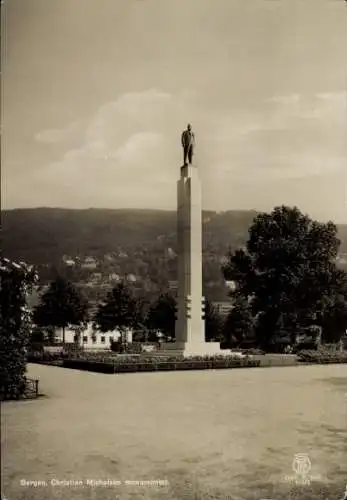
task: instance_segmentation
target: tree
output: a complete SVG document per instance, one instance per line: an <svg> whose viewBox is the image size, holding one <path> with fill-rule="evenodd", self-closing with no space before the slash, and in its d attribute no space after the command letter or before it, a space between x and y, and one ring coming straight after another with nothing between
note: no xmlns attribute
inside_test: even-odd
<svg viewBox="0 0 347 500"><path fill-rule="evenodd" d="M327 313L328 304L332 302L336 296L336 286L335 279L337 270L335 262L340 242L337 237L337 228L332 222L324 223L313 221L296 208L283 206L275 208L270 214L262 213L255 218L249 230L249 238L245 248L228 255L228 262L223 269L224 278L236 281L236 293L251 301L252 315L257 317L256 332L259 343L265 348L273 341L275 335L287 333L293 341L298 333L317 317L323 318Z"/></svg>
<svg viewBox="0 0 347 500"><path fill-rule="evenodd" d="M226 344L231 346L234 340L239 344L253 336L254 332L254 320L249 302L248 300L241 296L237 296L234 301L234 305L227 317L224 326L224 330L223 334Z"/></svg>
<svg viewBox="0 0 347 500"><path fill-rule="evenodd" d="M211 341L215 341L220 342L221 340L223 326L223 322L215 307L213 305L207 298L205 301L205 310L204 314L205 320L205 339L207 342Z"/></svg>
<svg viewBox="0 0 347 500"><path fill-rule="evenodd" d="M125 338L127 329L136 327L139 320L139 308L136 300L128 288L122 283L115 286L107 295L105 301L99 305L94 318L94 326L102 332L112 331L116 329L120 331L122 344L126 343Z"/></svg>
<svg viewBox="0 0 347 500"><path fill-rule="evenodd" d="M322 339L324 343L333 343L338 342L347 330L347 273L344 271L336 269L333 275L333 292L330 296L326 298L327 300L325 308L319 322L322 328Z"/></svg>
<svg viewBox="0 0 347 500"><path fill-rule="evenodd" d="M176 308L177 306L175 297L168 293L165 293L160 295L157 301L150 307L147 318L147 324L150 329L155 329L160 331L167 337L173 338L175 334Z"/></svg>
<svg viewBox="0 0 347 500"><path fill-rule="evenodd" d="M86 324L88 317L88 304L86 300L72 284L59 276L50 285L49 289L42 295L40 303L34 310L34 321L37 326L47 327L62 328L63 334L63 343L65 343L65 330L68 326L77 327Z"/></svg>
<svg viewBox="0 0 347 500"><path fill-rule="evenodd" d="M17 399L22 396L25 390L25 377L27 357L27 350L29 346L32 329L31 314L27 306L26 301L27 293L30 292L33 286L37 281L37 273L33 268L22 262L18 264L5 258L0 258L0 277L1 281L0 292L0 399Z"/></svg>
<svg viewBox="0 0 347 500"><path fill-rule="evenodd" d="M140 329L145 329L146 327L145 322L146 324L146 317L148 313L149 307L150 306L149 302L145 297L141 296L136 298L136 326Z"/></svg>
<svg viewBox="0 0 347 500"><path fill-rule="evenodd" d="M43 344L45 340L45 335L44 331L41 327L37 327L37 326L33 328L30 337L30 343L32 344L36 344L38 343Z"/></svg>

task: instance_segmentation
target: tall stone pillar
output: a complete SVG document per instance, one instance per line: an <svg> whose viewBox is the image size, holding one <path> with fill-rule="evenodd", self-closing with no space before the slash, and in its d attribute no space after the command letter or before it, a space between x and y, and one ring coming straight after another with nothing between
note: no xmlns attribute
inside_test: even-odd
<svg viewBox="0 0 347 500"><path fill-rule="evenodd" d="M190 345L205 342L205 328L203 317L202 274L202 232L201 209L201 186L197 166L187 165L181 168L181 175L177 185L177 227L178 249L178 283L177 306L177 318L175 332L176 342L182 342Z"/></svg>
<svg viewBox="0 0 347 500"><path fill-rule="evenodd" d="M180 168L180 178L177 184L177 228L178 250L178 274L177 315L175 331L175 342L163 344L162 350L183 354L184 356L221 354L219 342L205 342L204 299L202 295L202 211L201 186L198 169L195 165L189 164Z"/></svg>

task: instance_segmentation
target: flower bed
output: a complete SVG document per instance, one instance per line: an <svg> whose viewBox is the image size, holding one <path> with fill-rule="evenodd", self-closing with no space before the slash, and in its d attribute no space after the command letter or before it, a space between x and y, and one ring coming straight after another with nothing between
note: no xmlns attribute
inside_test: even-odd
<svg viewBox="0 0 347 500"><path fill-rule="evenodd" d="M246 358L242 359L235 359L232 357L219 356L213 357L198 357L184 358L180 356L153 356L149 357L143 356L139 357L130 356L114 357L109 356L102 359L92 359L72 358L63 360L62 367L104 373L113 373L165 371L188 370L222 369L248 367L258 367L261 362Z"/></svg>
<svg viewBox="0 0 347 500"><path fill-rule="evenodd" d="M258 348L251 348L247 349L242 349L242 354L249 355L265 355L266 353L265 351Z"/></svg>
<svg viewBox="0 0 347 500"><path fill-rule="evenodd" d="M320 350L322 351L310 350L306 350L299 353L297 357L300 362L322 364L345 363L347 363L347 352L330 351Z"/></svg>

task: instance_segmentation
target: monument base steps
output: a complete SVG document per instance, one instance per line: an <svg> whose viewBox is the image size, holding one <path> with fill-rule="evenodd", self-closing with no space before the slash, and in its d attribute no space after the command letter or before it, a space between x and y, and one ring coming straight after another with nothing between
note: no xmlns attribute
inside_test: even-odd
<svg viewBox="0 0 347 500"><path fill-rule="evenodd" d="M199 356L204 356L229 355L232 353L228 350L221 350L219 342L175 342L171 343L162 343L159 353L172 356L175 355L183 355L184 357Z"/></svg>

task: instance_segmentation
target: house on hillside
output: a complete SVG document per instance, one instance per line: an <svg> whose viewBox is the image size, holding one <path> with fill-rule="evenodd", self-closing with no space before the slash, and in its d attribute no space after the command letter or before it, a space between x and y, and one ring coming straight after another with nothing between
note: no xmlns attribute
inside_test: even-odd
<svg viewBox="0 0 347 500"><path fill-rule="evenodd" d="M226 280L225 283L226 287L231 291L235 291L236 287L236 282L232 280Z"/></svg>
<svg viewBox="0 0 347 500"><path fill-rule="evenodd" d="M169 280L168 283L168 287L170 291L177 291L178 287L178 281L176 280Z"/></svg>
<svg viewBox="0 0 347 500"><path fill-rule="evenodd" d="M109 274L108 278L109 282L117 282L121 281L121 276L120 278L119 274L115 273L110 273L112 274Z"/></svg>
<svg viewBox="0 0 347 500"><path fill-rule="evenodd" d="M115 260L115 256L109 253L108 253L104 255L104 261L107 262L113 262Z"/></svg>
<svg viewBox="0 0 347 500"><path fill-rule="evenodd" d="M85 258L81 265L82 268L87 269L96 269L97 265L97 260L92 257L89 256Z"/></svg>
<svg viewBox="0 0 347 500"><path fill-rule="evenodd" d="M343 265L347 264L347 253L341 253L337 256L336 260L338 264Z"/></svg>
<svg viewBox="0 0 347 500"><path fill-rule="evenodd" d="M221 265L225 265L227 264L229 260L228 257L224 256L222 256L218 258L218 260Z"/></svg>
<svg viewBox="0 0 347 500"><path fill-rule="evenodd" d="M170 247L167 250L167 254L168 258L172 259L176 257L177 255L175 251Z"/></svg>
<svg viewBox="0 0 347 500"><path fill-rule="evenodd" d="M90 282L91 281L92 283L96 283L101 282L102 278L102 273L98 272L94 272L91 276Z"/></svg>
<svg viewBox="0 0 347 500"><path fill-rule="evenodd" d="M62 259L63 263L67 266L71 267L76 265L76 264L75 260L70 257L71 256L64 255Z"/></svg>

